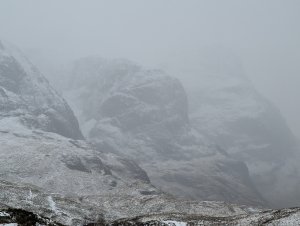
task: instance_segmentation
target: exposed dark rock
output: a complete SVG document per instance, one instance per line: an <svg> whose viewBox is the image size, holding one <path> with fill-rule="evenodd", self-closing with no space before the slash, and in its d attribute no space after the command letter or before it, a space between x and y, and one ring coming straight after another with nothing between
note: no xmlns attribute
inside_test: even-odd
<svg viewBox="0 0 300 226"><path fill-rule="evenodd" d="M36 225L55 226L64 226L63 224L57 223L53 221L48 218L40 216L31 212L20 209L17 209L10 208L6 209L1 209L0 212L0 224L4 224L15 223L19 225L20 226L31 226Z"/></svg>

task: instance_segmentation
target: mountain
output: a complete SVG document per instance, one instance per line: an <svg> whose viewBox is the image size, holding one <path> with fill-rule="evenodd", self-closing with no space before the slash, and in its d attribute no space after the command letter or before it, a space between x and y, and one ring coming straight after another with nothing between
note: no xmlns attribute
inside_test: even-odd
<svg viewBox="0 0 300 226"><path fill-rule="evenodd" d="M65 88L65 96L77 115L82 130L86 138L98 148L119 155L128 156L137 162L148 174L151 182L157 187L176 196L200 200L221 200L236 203L256 205L265 205L263 199L256 190L249 176L247 167L243 162L232 159L224 150L204 140L201 134L191 127L188 109L188 102L184 88L178 80L167 75L159 70L148 70L130 61L121 59L111 60L95 57L86 57L75 62L69 77L69 86Z"/></svg>
<svg viewBox="0 0 300 226"><path fill-rule="evenodd" d="M295 138L280 112L274 105L260 94L246 76L240 61L227 51L218 50L201 58L197 58L194 62L185 62L186 67L181 70L181 74L189 74L186 81L182 76L182 80L188 92L188 96L190 103L190 121L194 128L208 141L216 144L223 149L235 159L245 162L248 167L250 175L255 185L259 191L273 206L279 207L298 206L300 201L299 196L299 166L295 163L300 150ZM189 67L191 65L197 65L192 73ZM192 83L187 80L194 81Z"/></svg>
<svg viewBox="0 0 300 226"><path fill-rule="evenodd" d="M69 198L83 200L89 197L96 196L130 198L143 197L143 193L157 195L162 193L152 186L146 173L133 161L108 153L102 154L101 150L95 151L86 141L78 140L83 138L76 119L68 104L49 84L43 76L16 48L7 43L1 42L0 69L0 85L1 95L0 102L1 106L0 111L1 179L6 182L15 183L19 186L26 184L28 194L34 191L29 186L36 186L44 192L50 193L56 193ZM20 199L7 199L8 195L2 195L0 199L0 203L5 203L11 207L16 208ZM62 211L60 215L67 215L66 211ZM109 213L114 216L119 214Z"/></svg>
<svg viewBox="0 0 300 226"><path fill-rule="evenodd" d="M131 62L122 60L113 61L96 58L80 60L74 68L72 81L67 93L78 115L85 135L93 143L83 140L76 118L67 103L49 84L40 72L14 47L4 42L0 42L0 88L1 92L0 107L0 225L61 225L143 225L151 223L183 225L190 223L210 225L223 224L242 225L261 224L299 225L299 209L269 210L217 201L200 201L179 199L160 190L159 188L179 196L202 199L221 200L258 205L265 204L253 185L246 166L243 162L235 159L223 149L205 140L206 138L193 128L192 119L189 115L187 100L184 89L178 80L172 78L157 70L145 70ZM297 164L297 158L290 160L291 165ZM146 169L143 170L132 158L137 161ZM135 118L144 123L135 124ZM290 169L284 168L287 175ZM94 79L94 84L88 79Z"/></svg>
<svg viewBox="0 0 300 226"><path fill-rule="evenodd" d="M251 208L238 206L220 202L198 202L179 200L161 191L152 185L146 172L133 161L126 158L125 154L113 153L108 147L93 145L81 139L81 133L76 119L65 100L52 88L40 72L14 47L1 41L0 80L1 99L0 136L0 224L17 225L76 225L101 224L122 218L143 215L167 213L210 214L218 216L226 216L251 213ZM187 123L186 119L183 123Z"/></svg>

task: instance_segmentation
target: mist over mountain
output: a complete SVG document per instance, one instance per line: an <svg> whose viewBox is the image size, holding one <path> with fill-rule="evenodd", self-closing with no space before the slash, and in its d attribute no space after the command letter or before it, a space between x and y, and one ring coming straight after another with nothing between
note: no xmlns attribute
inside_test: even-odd
<svg viewBox="0 0 300 226"><path fill-rule="evenodd" d="M188 88L188 95L179 81L160 70L146 69L128 60L120 59L113 60L94 56L80 59L65 66L60 66L59 78L61 91L73 108L85 137L100 150L133 159L146 171L152 184L164 191L182 198L204 200L219 200L235 203L253 205L280 207L296 205L298 196L298 169L297 163L298 149L296 140L276 107L257 92L253 85L246 77L239 62L233 59L218 61L218 69L211 60L211 67L204 67L199 79L203 83L195 85L195 89L185 83Z"/></svg>
<svg viewBox="0 0 300 226"><path fill-rule="evenodd" d="M237 194L244 193L248 195L249 191L236 191L232 187L228 190L227 186L217 181L208 181L203 178L233 177L225 182L231 185L237 180L238 188L241 184L252 191L252 195L268 201L264 204L276 207L294 206L298 202L295 198L298 194L298 179L295 180L295 173L299 167L289 161L297 158L299 147L295 138L277 108L257 91L245 75L241 64L231 53L223 50L221 54L214 54L218 59L210 58L200 59L199 67L193 69L193 73L199 72L194 84L189 84L182 80L188 91L188 97L183 86L175 79L158 70L147 70L138 65L126 60L110 60L97 57L89 57L78 60L68 70L61 70L59 81L65 81L64 94L75 110L85 137L97 145L102 146L114 152L128 155L140 163L147 172L155 185L174 194L188 198L220 200L245 203ZM225 172L218 163L226 160L230 171ZM176 166L179 175L175 174L172 165ZM189 73L188 68L182 68L182 72ZM188 73L187 78L197 75ZM180 173L180 163L184 169ZM244 165L237 165L240 160ZM199 186L209 188L198 189ZM196 173L190 173L196 168ZM235 195L229 192L233 189ZM219 196L221 189L223 196ZM186 164L182 161L187 158ZM159 165L165 166L159 169ZM227 189L229 194L224 193Z"/></svg>
<svg viewBox="0 0 300 226"><path fill-rule="evenodd" d="M292 0L285 1L273 0L244 2L232 0L224 1L138 1L71 0L44 2L33 0L23 1L3 0L0 6L0 226L76 226L161 225L172 226L207 225L300 225L300 160L298 88L299 78L299 10L300 4Z"/></svg>
<svg viewBox="0 0 300 226"><path fill-rule="evenodd" d="M184 89L178 80L169 76L158 70L147 70L131 62L124 60L106 60L101 58L89 57L75 62L70 74L70 88L66 87L66 96L78 115L81 127L86 137L96 145L120 154L129 156L140 164L147 172L153 184L165 191L178 196L187 197L200 200L219 200L245 204L260 203L260 197L253 186L246 167L243 163L233 160L212 144L207 142L191 127L188 110L188 101ZM238 168L240 172L233 172Z"/></svg>

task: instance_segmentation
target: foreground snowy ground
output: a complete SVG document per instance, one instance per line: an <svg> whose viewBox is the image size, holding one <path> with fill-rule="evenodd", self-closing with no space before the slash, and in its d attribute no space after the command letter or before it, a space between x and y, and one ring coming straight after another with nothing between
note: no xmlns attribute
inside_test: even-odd
<svg viewBox="0 0 300 226"><path fill-rule="evenodd" d="M292 208L294 209L272 210L261 211L251 214L246 214L224 217L216 217L204 215L194 215L174 213L168 213L156 215L151 215L139 217L123 219L108 222L102 221L98 221L98 223L77 224L79 225L92 226L106 226L129 225L148 225L178 226L201 225L241 225L239 226L248 225L266 225L291 226L295 226L300 224L300 208ZM0 226L22 226L26 225L37 226L62 226L62 224L55 222L48 218L18 209L0 210ZM72 223L67 225L73 225Z"/></svg>
<svg viewBox="0 0 300 226"><path fill-rule="evenodd" d="M139 217L131 219L121 220L114 223L114 225L120 225L124 224L131 225L162 225L177 226L200 225L243 225L266 225L291 226L295 226L300 224L300 208L292 208L294 209L271 210L261 211L256 213L250 214L245 214L233 216L225 217L216 217L201 215L172 214L152 216L143 217Z"/></svg>

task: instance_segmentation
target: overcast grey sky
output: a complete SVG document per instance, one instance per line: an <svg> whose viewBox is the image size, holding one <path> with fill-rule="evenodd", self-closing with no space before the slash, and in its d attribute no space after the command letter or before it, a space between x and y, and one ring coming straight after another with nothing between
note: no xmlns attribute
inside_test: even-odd
<svg viewBox="0 0 300 226"><path fill-rule="evenodd" d="M17 45L22 49L40 51L47 56L62 59L74 58L94 54L106 57L125 57L149 66L158 66L168 64L168 58L176 54L180 54L183 60L192 55L196 55L204 48L211 46L221 46L229 49L240 57L248 76L260 91L277 105L298 137L300 137L300 106L299 102L300 66L300 0L148 0L51 0L47 1L35 0L0 0L0 37Z"/></svg>

